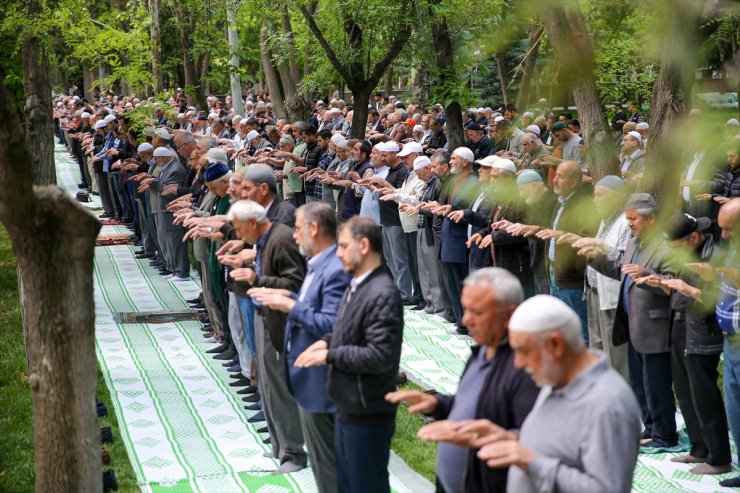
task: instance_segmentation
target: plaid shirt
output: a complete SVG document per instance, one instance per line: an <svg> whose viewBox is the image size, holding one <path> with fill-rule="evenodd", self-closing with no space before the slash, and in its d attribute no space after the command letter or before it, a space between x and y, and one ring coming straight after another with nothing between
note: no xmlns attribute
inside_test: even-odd
<svg viewBox="0 0 740 493"><path fill-rule="evenodd" d="M322 170L326 171L333 160L336 154L326 151L321 157L318 164ZM321 184L317 183L314 190L314 196L317 201L321 201L323 197Z"/></svg>
<svg viewBox="0 0 740 493"><path fill-rule="evenodd" d="M740 289L731 282L724 274L721 278L719 294L716 307L716 319L722 331L728 334L740 334ZM740 262L737 251L733 251L726 265L731 268L740 269Z"/></svg>

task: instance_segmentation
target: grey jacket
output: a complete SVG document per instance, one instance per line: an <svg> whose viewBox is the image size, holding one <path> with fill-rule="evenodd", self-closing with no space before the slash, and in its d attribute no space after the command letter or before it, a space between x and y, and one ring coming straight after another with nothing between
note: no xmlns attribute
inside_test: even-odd
<svg viewBox="0 0 740 493"><path fill-rule="evenodd" d="M607 276L621 281L619 299L612 337L614 345L620 345L630 341L637 352L648 354L670 352L670 298L660 288L652 288L645 285L639 286L633 283L629 287L629 309L625 312L624 301L625 276L621 271L623 265L637 263L643 267L644 275L655 274L665 278L672 278L676 276L676 270L669 264L670 250L661 239L656 239L639 248L639 238L631 238L622 259L610 260L602 254L589 264L599 272ZM639 262L635 262L635 256L639 251Z"/></svg>

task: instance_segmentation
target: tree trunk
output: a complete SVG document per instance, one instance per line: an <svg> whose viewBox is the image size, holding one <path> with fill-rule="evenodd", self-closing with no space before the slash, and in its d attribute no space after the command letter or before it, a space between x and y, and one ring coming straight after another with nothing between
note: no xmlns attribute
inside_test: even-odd
<svg viewBox="0 0 740 493"><path fill-rule="evenodd" d="M25 102L24 106L26 143L31 151L30 167L33 171L33 182L40 185L56 184L56 176L54 162L54 134L52 124L52 111L51 88L49 77L48 55L41 40L34 36L30 36L24 40L21 48L23 69ZM29 9L28 14L36 16L40 11L39 3L34 0L27 4ZM24 167L29 168L27 160Z"/></svg>
<svg viewBox="0 0 740 493"><path fill-rule="evenodd" d="M365 140L365 135L368 112L368 107L370 96L374 89L375 88L368 85L362 88L350 88L352 95L354 104L353 115L351 130L351 138L355 138L361 140Z"/></svg>
<svg viewBox="0 0 740 493"><path fill-rule="evenodd" d="M93 76L90 71L88 65L84 64L82 67L83 89L83 93L86 98L90 101L94 101L94 81Z"/></svg>
<svg viewBox="0 0 740 493"><path fill-rule="evenodd" d="M282 3L280 12L281 22L283 33L287 40L288 47L291 52L288 63L290 72L291 82L296 86L300 83L301 78L297 62L297 58L295 55L295 48L294 35L291 24L290 17L286 3Z"/></svg>
<svg viewBox="0 0 740 493"><path fill-rule="evenodd" d="M412 99L413 103L422 107L422 108L426 107L428 100L428 73L425 60L421 60L418 66L415 70L412 70Z"/></svg>
<svg viewBox="0 0 740 493"><path fill-rule="evenodd" d="M262 65L267 87L275 114L280 118L285 117L285 109L277 73L272 63L272 56L267 41L267 25L263 23L260 33L260 49Z"/></svg>
<svg viewBox="0 0 740 493"><path fill-rule="evenodd" d="M164 83L162 69L161 44L159 17L159 0L148 0L148 7L151 18L150 30L151 44L152 70L155 80L154 93L164 90Z"/></svg>
<svg viewBox="0 0 740 493"><path fill-rule="evenodd" d="M393 86L393 69L389 66L386 72L384 86L384 94L387 98L392 94Z"/></svg>
<svg viewBox="0 0 740 493"><path fill-rule="evenodd" d="M457 79L454 66L454 54L448 26L445 18L434 20L431 27L434 46L436 53L436 59L439 75L439 81L440 85L444 85L449 78ZM460 103L455 100L445 106L445 111L447 131L448 147L451 151L464 145L465 139L462 121L462 109ZM437 4L441 0L434 0L431 4Z"/></svg>
<svg viewBox="0 0 740 493"><path fill-rule="evenodd" d="M501 87L502 96L505 105L510 104L510 98L508 88L508 79L506 71L505 61L503 53L495 53L495 58L497 69L498 74Z"/></svg>
<svg viewBox="0 0 740 493"><path fill-rule="evenodd" d="M232 53L230 59L230 84L231 92L235 113L241 112L242 102L241 84L240 77L238 73L240 62L238 55L237 11L237 3L233 0L227 0L227 25L228 39Z"/></svg>
<svg viewBox="0 0 740 493"><path fill-rule="evenodd" d="M190 15L184 2L180 0L175 0L173 7L177 20L179 30L180 46L182 52L183 64L184 88L187 100L187 104L202 109L206 109L206 102L197 73L196 65L192 55L192 34L195 29L194 15Z"/></svg>
<svg viewBox="0 0 740 493"><path fill-rule="evenodd" d="M205 96L209 96L211 92L210 87L210 83L206 79L207 74L209 73L210 68L211 52L206 52L203 57L202 62L200 69L200 73L199 77L202 90L204 97L205 102ZM206 111L208 108L207 104L205 104Z"/></svg>
<svg viewBox="0 0 740 493"><path fill-rule="evenodd" d="M667 23L667 29L664 39L672 41L665 44L663 49L660 74L653 87L653 98L651 104L649 150L646 156L645 174L640 184L640 190L651 193L664 210L674 210L675 206L676 194L669 191L678 189L680 176L674 163L680 162L680 151L684 149L684 145L679 145L676 138L681 133L679 124L690 106L690 91L693 83L699 44L698 39L702 4L686 0L682 0L671 6L673 14L671 21Z"/></svg>
<svg viewBox="0 0 740 493"><path fill-rule="evenodd" d="M516 101L516 106L519 111L523 111L528 103L530 98L530 89L531 81L538 55L539 45L544 29L540 26L532 26L529 37L530 43L529 50L523 64L521 81L519 90Z"/></svg>
<svg viewBox="0 0 740 493"><path fill-rule="evenodd" d="M544 29L549 39L562 70L563 82L571 88L575 100L584 137L587 144L588 161L591 174L595 181L608 174L620 174L615 146L605 145L610 133L593 77L594 57L590 39L586 30L583 15L576 0L563 0L559 2L548 3L541 13Z"/></svg>
<svg viewBox="0 0 740 493"><path fill-rule="evenodd" d="M33 159L26 146L17 113L4 85L0 84L0 219L9 233L22 279L22 297L25 301L30 367L28 379L32 392L35 458L35 491L73 491L102 492L100 452L100 431L94 404L97 379L94 342L93 269L93 250L101 223L53 184L32 188L32 178L27 165Z"/></svg>

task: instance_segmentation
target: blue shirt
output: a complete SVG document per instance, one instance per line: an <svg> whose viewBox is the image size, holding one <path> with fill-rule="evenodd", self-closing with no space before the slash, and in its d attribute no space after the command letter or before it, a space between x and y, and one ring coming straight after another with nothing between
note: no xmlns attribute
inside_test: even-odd
<svg viewBox="0 0 740 493"><path fill-rule="evenodd" d="M460 381L458 389L453 406L448 417L451 421L460 421L470 419L475 419L478 403L483 385L494 358L486 360L486 347L482 345L477 356L470 364ZM438 477L446 493L463 493L469 450L449 443L442 442L438 445L437 462L437 471Z"/></svg>
<svg viewBox="0 0 740 493"><path fill-rule="evenodd" d="M731 334L736 334L740 333L740 289L731 282L726 276L722 275L719 293L716 308L716 318L719 326L724 333ZM734 250L730 258L733 260L728 260L727 267L734 268L740 267L740 263L738 260L738 253Z"/></svg>
<svg viewBox="0 0 740 493"><path fill-rule="evenodd" d="M557 230L557 226L561 215L564 209L564 206L568 199L569 199L574 195L575 191L565 197L558 197L558 201L560 205L558 209L552 225L552 230ZM551 238L548 253L548 257L551 262L554 262L555 258L555 250L557 238Z"/></svg>

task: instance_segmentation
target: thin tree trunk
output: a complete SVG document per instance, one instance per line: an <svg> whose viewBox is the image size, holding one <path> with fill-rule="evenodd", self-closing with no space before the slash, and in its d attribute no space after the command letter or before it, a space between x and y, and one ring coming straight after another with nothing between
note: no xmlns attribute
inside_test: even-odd
<svg viewBox="0 0 740 493"><path fill-rule="evenodd" d="M241 111L242 102L241 83L240 78L238 73L240 62L238 55L237 11L237 3L233 0L227 0L227 9L228 39L232 53L230 59L230 78L231 94L235 112Z"/></svg>
<svg viewBox="0 0 740 493"><path fill-rule="evenodd" d="M152 67L152 71L154 75L155 83L154 91L157 92L164 90L164 82L162 70L161 43L159 16L159 0L148 0L148 6L151 19L150 29L151 45Z"/></svg>
<svg viewBox="0 0 740 493"><path fill-rule="evenodd" d="M436 53L436 59L439 75L439 84L444 85L448 78L457 78L454 66L454 52L448 26L445 18L435 20L432 24L432 35L434 46ZM447 133L447 137L449 144L449 149L453 150L464 145L464 131L462 121L462 108L459 102L455 101L448 103L445 110ZM441 0L435 0L431 3L436 4Z"/></svg>
<svg viewBox="0 0 740 493"><path fill-rule="evenodd" d="M287 44L291 52L288 63L290 71L291 82L296 85L300 82L301 78L297 62L297 57L295 56L295 44L293 31L287 6L284 2L281 6L280 15L283 33L287 40Z"/></svg>
<svg viewBox="0 0 740 493"><path fill-rule="evenodd" d="M263 23L260 33L261 60L267 87L275 114L281 118L285 116L285 109L277 73L272 63L272 56L267 41L267 25Z"/></svg>
<svg viewBox="0 0 740 493"><path fill-rule="evenodd" d="M388 97L392 94L393 86L393 69L389 66L386 72L384 86L384 92L386 97Z"/></svg>
<svg viewBox="0 0 740 493"><path fill-rule="evenodd" d="M497 70L501 87L502 96L505 105L510 104L510 98L508 88L508 77L506 71L505 61L503 53L496 53L495 56Z"/></svg>
<svg viewBox="0 0 740 493"><path fill-rule="evenodd" d="M699 44L698 39L702 4L687 0L681 0L671 5L672 16L664 38L672 41L665 44L662 55L660 75L654 84L650 115L650 137L644 176L640 184L640 190L651 193L663 208L673 210L677 196L669 191L678 189L679 177L675 165L680 159L680 150L684 147L676 143L677 130L690 105L690 95L696 64Z"/></svg>
<svg viewBox="0 0 740 493"><path fill-rule="evenodd" d="M368 112L368 106L371 92L375 89L369 85L362 88L350 88L353 98L354 105L351 132L351 138L354 138L364 140L366 127L365 122L367 122Z"/></svg>
<svg viewBox="0 0 740 493"><path fill-rule="evenodd" d="M175 0L173 9L177 18L183 63L184 87L188 105L203 109L206 107L206 102L197 73L196 63L192 55L192 34L195 29L195 25L194 16L190 15L185 4L180 0Z"/></svg>
<svg viewBox="0 0 740 493"><path fill-rule="evenodd" d="M412 70L412 99L413 103L422 107L426 107L428 100L428 73L425 60L422 60L416 69Z"/></svg>
<svg viewBox="0 0 740 493"><path fill-rule="evenodd" d="M516 101L516 107L522 112L530 100L530 89L531 81L538 55L539 46L543 31L542 26L532 26L529 38L530 43L528 52L524 61L522 68L522 74L520 86Z"/></svg>
<svg viewBox="0 0 740 493"><path fill-rule="evenodd" d="M102 491L100 452L100 434L94 403L97 379L95 358L93 288L92 281L94 243L101 224L88 212L54 185L33 187L33 182L55 183L52 177L43 178L54 166L35 161L38 152L30 153L14 106L4 85L0 83L0 220L8 231L21 275L21 298L24 302L25 327L28 336L29 384L32 392L35 458L35 491L82 491L95 493ZM27 94L28 133L46 141L30 140L41 147L53 144L49 81L40 41L33 36L23 42L23 60ZM29 163L40 168L29 174Z"/></svg>
<svg viewBox="0 0 740 493"><path fill-rule="evenodd" d="M92 75L87 64L82 65L83 90L83 92L86 98L90 101L94 101L94 80Z"/></svg>
<svg viewBox="0 0 740 493"><path fill-rule="evenodd" d="M587 147L589 167L592 177L597 180L606 175L613 174L619 175L618 161L615 147L607 145L609 132L607 123L593 77L594 57L590 39L586 30L583 15L576 0L563 0L559 2L548 3L541 13L544 29L551 43L554 52L562 68L563 80L571 89L577 108Z"/></svg>

